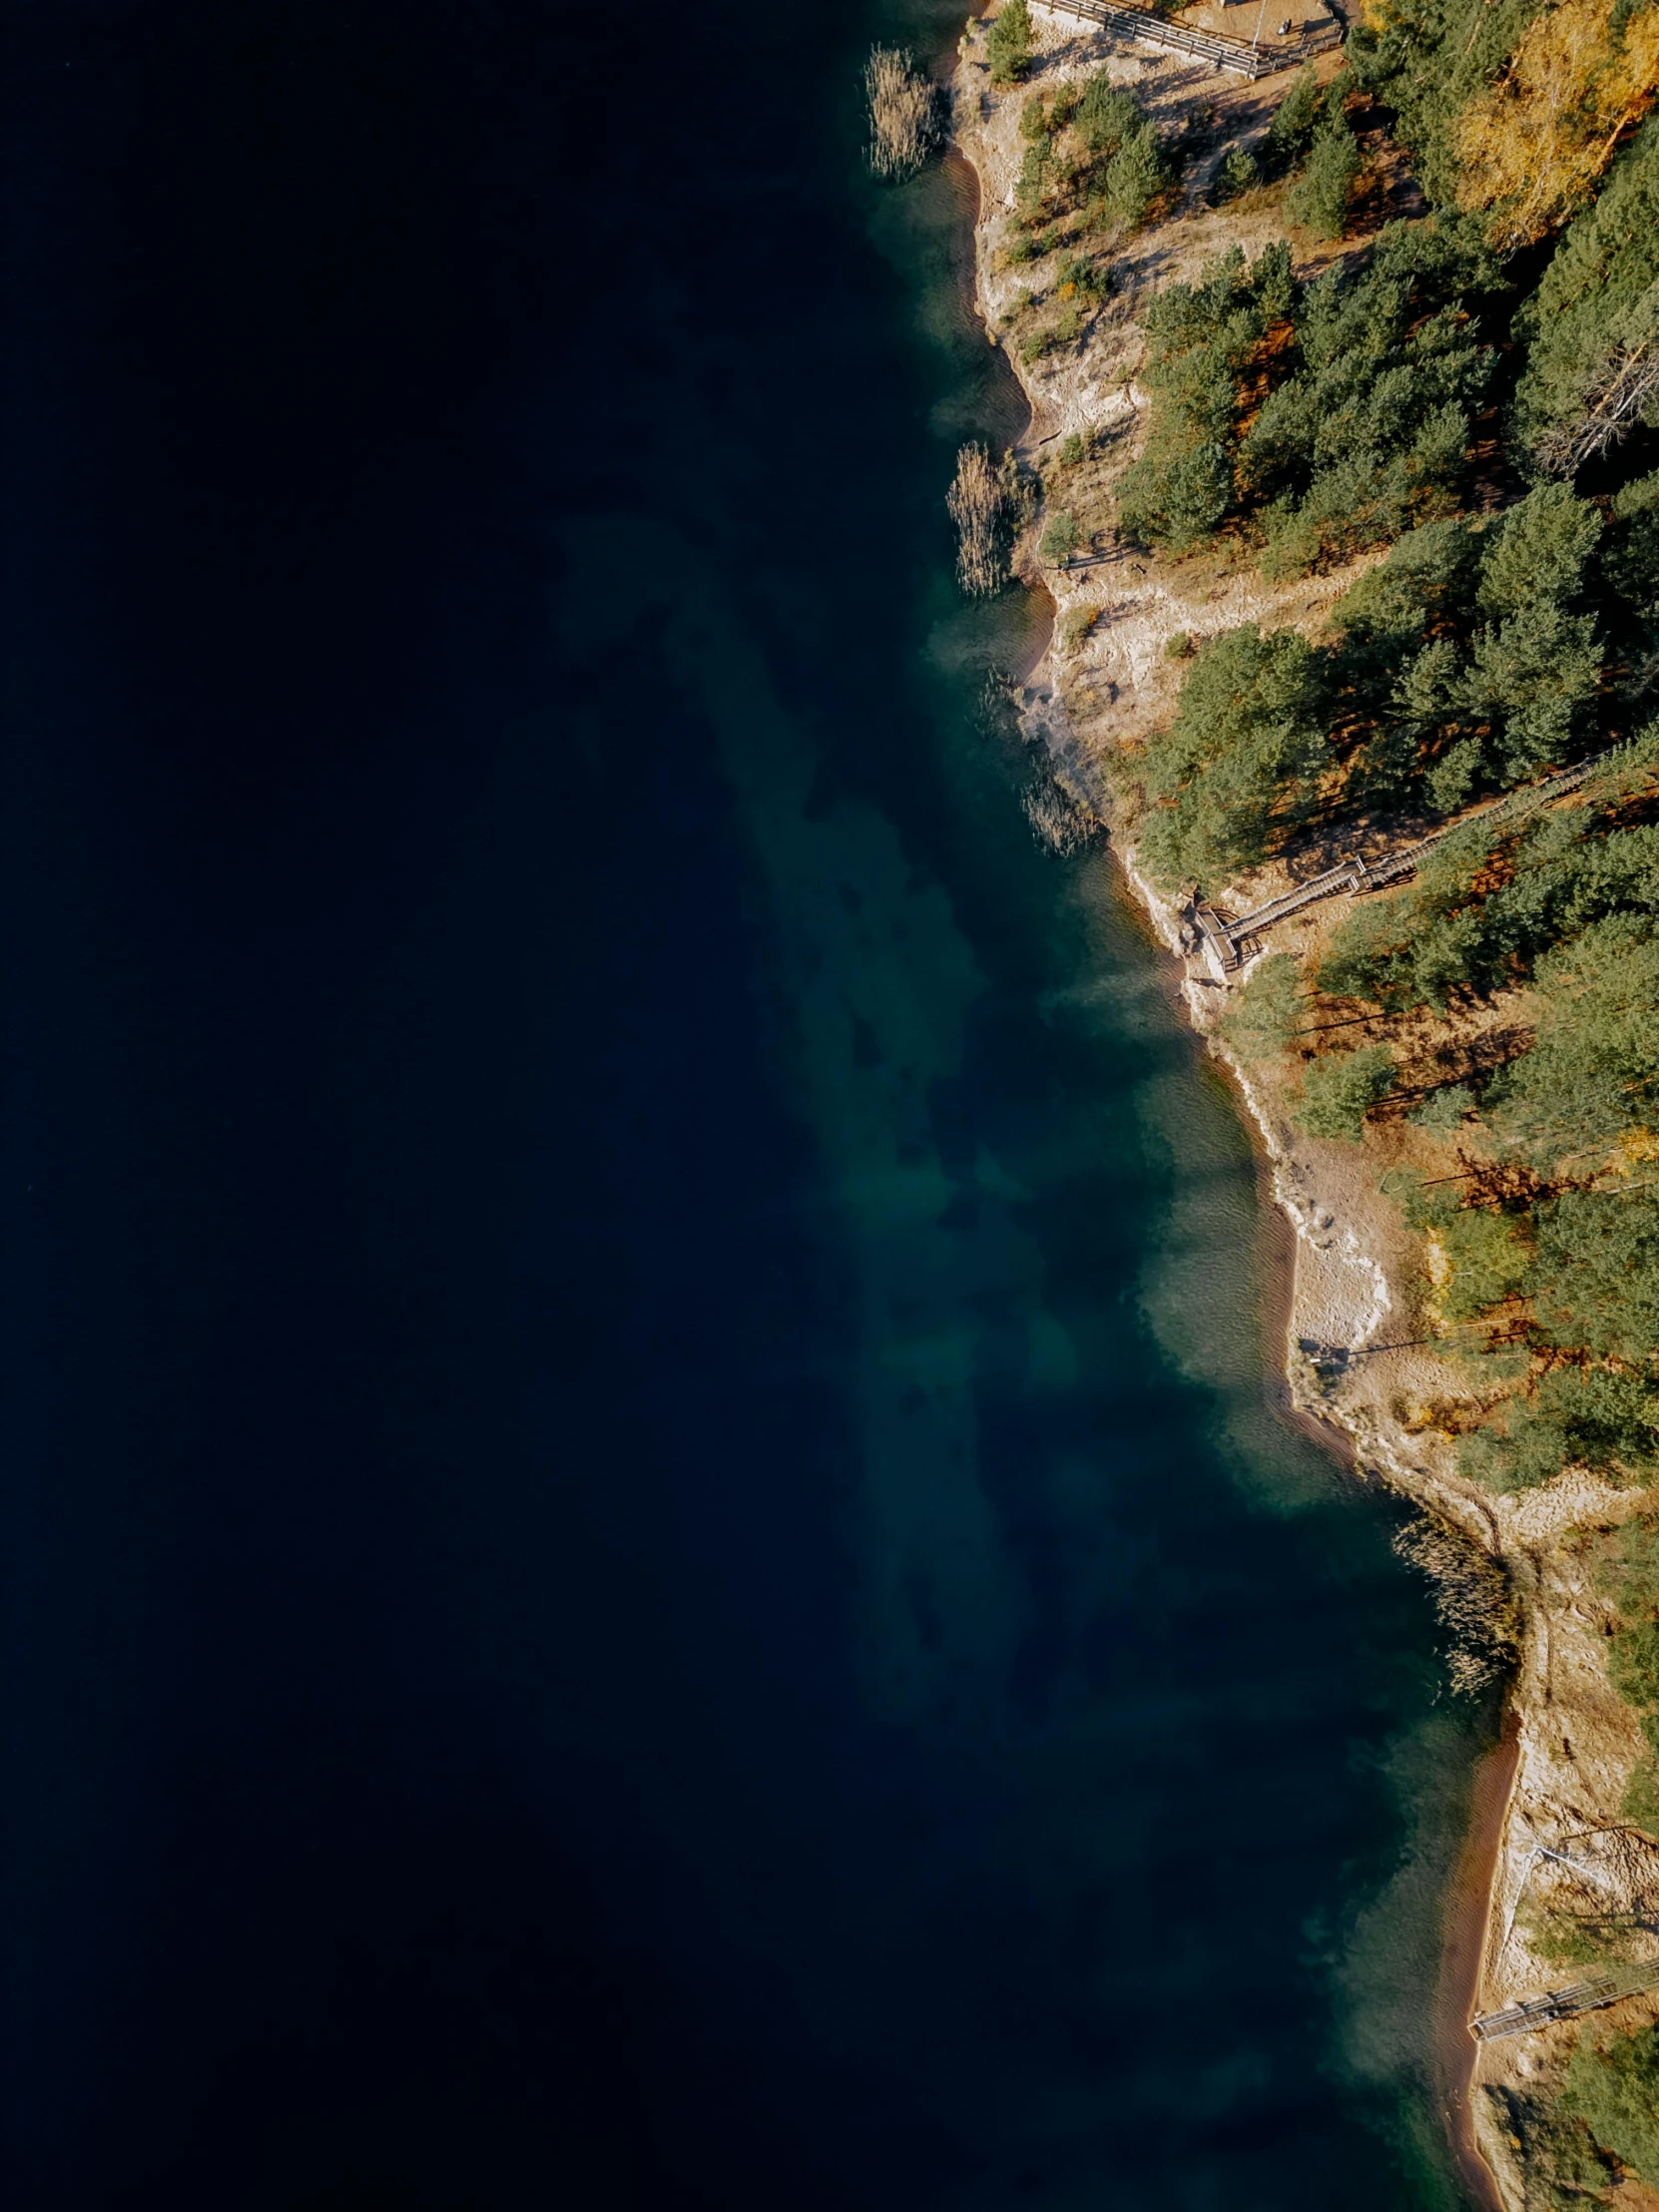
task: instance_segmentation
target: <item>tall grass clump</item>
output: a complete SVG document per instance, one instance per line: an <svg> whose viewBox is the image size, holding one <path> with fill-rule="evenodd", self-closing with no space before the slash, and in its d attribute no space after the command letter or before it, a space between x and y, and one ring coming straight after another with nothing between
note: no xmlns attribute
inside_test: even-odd
<svg viewBox="0 0 1659 2212"><path fill-rule="evenodd" d="M937 141L939 129L937 90L906 49L875 46L865 64L864 81L870 124L868 156L871 169L878 177L895 182L914 174L924 163Z"/></svg>
<svg viewBox="0 0 1659 2212"><path fill-rule="evenodd" d="M1011 454L1005 457L1000 467L993 464L986 445L975 441L960 448L955 476L947 496L947 507L958 533L957 576L962 589L971 596L993 596L1007 580L1010 543L1019 508L1019 496Z"/></svg>

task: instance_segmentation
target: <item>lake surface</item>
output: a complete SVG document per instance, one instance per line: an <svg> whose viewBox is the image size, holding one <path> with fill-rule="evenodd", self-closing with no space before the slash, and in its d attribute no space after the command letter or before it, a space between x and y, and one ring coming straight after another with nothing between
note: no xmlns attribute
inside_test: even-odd
<svg viewBox="0 0 1659 2212"><path fill-rule="evenodd" d="M860 173L857 68L872 35L949 44L944 9L597 8L95 0L8 13L4 849L5 2161L10 2206L958 2212L1441 2207L1456 2202L1427 2068L1438 1913L1480 1727L1442 1701L1428 1598L1390 1553L1391 1514L1272 1412L1261 1311L1275 1256L1242 1127L1175 1018L1169 977L1115 892L1106 853L1046 854L1020 808L1032 773L988 675L1039 642L1035 608L962 609L941 498L960 436L1014 427L1018 405L963 308L960 177L879 193Z"/></svg>

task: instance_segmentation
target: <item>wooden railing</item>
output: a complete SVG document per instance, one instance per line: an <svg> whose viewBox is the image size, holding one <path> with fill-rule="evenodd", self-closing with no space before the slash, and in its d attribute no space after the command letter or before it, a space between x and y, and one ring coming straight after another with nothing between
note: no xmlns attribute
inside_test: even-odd
<svg viewBox="0 0 1659 2212"><path fill-rule="evenodd" d="M1194 918L1224 969L1230 972L1243 964L1243 945L1277 922L1328 896L1377 889L1413 871L1419 860L1440 841L1479 820L1492 827L1504 819L1524 815L1577 788L1599 772L1612 767L1631 746L1620 745L1567 770L1515 790L1371 862L1354 855L1242 917L1230 920L1204 904L1195 909Z"/></svg>
<svg viewBox="0 0 1659 2212"><path fill-rule="evenodd" d="M1088 21L1121 38L1137 40L1208 62L1217 69L1256 80L1297 65L1340 44L1345 32L1334 22L1283 45L1262 46L1194 29L1139 8L1112 5L1109 0L1042 0L1043 5Z"/></svg>
<svg viewBox="0 0 1659 2212"><path fill-rule="evenodd" d="M1477 2015L1470 2023L1470 2032L1477 2041L1491 2041L1515 2035L1565 2019L1610 2006L1626 1996L1644 1992L1659 1984L1659 1960L1616 1966L1592 1979L1562 1986L1489 2013Z"/></svg>

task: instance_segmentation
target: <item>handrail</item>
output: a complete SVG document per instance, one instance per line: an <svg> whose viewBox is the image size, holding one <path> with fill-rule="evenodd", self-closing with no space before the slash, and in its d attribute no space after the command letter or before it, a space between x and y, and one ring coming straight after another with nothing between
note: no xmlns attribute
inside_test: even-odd
<svg viewBox="0 0 1659 2212"><path fill-rule="evenodd" d="M1437 827L1426 835L1370 863L1356 854L1239 918L1228 922L1204 907L1197 916L1225 969L1241 965L1239 947L1247 939L1310 904L1343 891L1370 889L1412 870L1421 856L1445 838L1479 821L1491 825L1511 815L1527 813L1572 790L1634 748L1629 741L1566 770L1514 790L1455 820Z"/></svg>
<svg viewBox="0 0 1659 2212"><path fill-rule="evenodd" d="M1585 1981L1564 1985L1518 2001L1493 2012L1476 2015L1469 2024L1469 2032L1478 2041L1492 2041L1516 2035L1616 2003L1624 1998L1659 1986L1659 1961L1650 1960L1621 1965Z"/></svg>
<svg viewBox="0 0 1659 2212"><path fill-rule="evenodd" d="M1222 70L1254 80L1289 68L1340 43L1344 34L1336 23L1315 32L1305 31L1294 47L1286 51L1264 48L1169 21L1141 8L1113 5L1110 0L1043 0L1043 4L1095 23L1106 30L1216 63Z"/></svg>

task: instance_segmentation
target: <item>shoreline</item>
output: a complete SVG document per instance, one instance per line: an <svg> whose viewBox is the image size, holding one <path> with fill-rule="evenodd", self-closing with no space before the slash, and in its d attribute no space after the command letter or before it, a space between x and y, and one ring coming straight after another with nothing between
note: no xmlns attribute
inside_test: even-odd
<svg viewBox="0 0 1659 2212"><path fill-rule="evenodd" d="M1471 1782L1467 1829L1446 1902L1440 1974L1434 2008L1435 2069L1447 2134L1463 2184L1483 2212L1505 2212L1499 2180L1479 2145L1472 2098L1479 2047L1469 2032L1490 1940L1502 1843L1520 1761L1520 1720L1506 1688L1498 1741L1478 1759Z"/></svg>
<svg viewBox="0 0 1659 2212"><path fill-rule="evenodd" d="M1472 2106L1480 2047L1470 2032L1492 1933L1503 1838L1519 1765L1520 1724L1510 1684L1502 1692L1497 1740L1478 1756L1471 1773L1466 1824L1445 1901L1431 2034L1434 2089L1458 2176L1477 2212L1507 2212L1498 2178L1479 2145ZM1349 1429L1298 1402L1289 1364L1304 1227L1279 1200L1268 1129L1227 1057L1215 1054L1251 1143L1263 1224L1262 1328L1265 1391L1277 1416L1336 1460L1350 1480L1364 1480L1359 1441ZM1123 895L1130 897L1130 879L1124 870Z"/></svg>
<svg viewBox="0 0 1659 2212"><path fill-rule="evenodd" d="M1507 2212L1499 2180L1477 2141L1473 2102L1479 2047L1470 2032L1493 1927L1503 1838L1520 1759L1520 1720L1510 1684L1503 1690L1497 1738L1475 1761L1470 1780L1467 1820L1445 1902L1431 2035L1434 2091L1457 2173L1476 2212ZM1290 1346L1305 1228L1279 1200L1270 1130L1228 1056L1211 1052L1250 1142L1260 1204L1261 1322L1264 1392L1277 1416L1336 1460L1350 1479L1363 1480L1359 1441L1349 1429L1296 1401L1290 1367ZM1114 892L1146 934L1176 1012L1201 1048L1205 1040L1192 1022L1180 979L1184 964L1159 939L1132 872L1114 851Z"/></svg>
<svg viewBox="0 0 1659 2212"><path fill-rule="evenodd" d="M1471 1773L1466 1824L1444 1905L1431 2034L1433 2085L1457 2173L1477 2212L1507 2212L1499 2178L1479 2145L1472 2100L1480 2048L1470 2033L1494 1925L1504 1834L1520 1764L1521 1726L1512 1683L1503 1689L1497 1738L1477 1756ZM1210 1049L1207 1057L1227 1088L1250 1144L1260 1204L1261 1324L1264 1393L1276 1415L1334 1459L1351 1479L1363 1480L1359 1439L1345 1426L1296 1400L1289 1358L1305 1226L1280 1200L1271 1130L1230 1056ZM1183 983L1185 964L1157 932L1148 891L1114 845L1109 845L1113 893L1147 941L1171 1007L1202 1052L1207 1042L1192 1018Z"/></svg>
<svg viewBox="0 0 1659 2212"><path fill-rule="evenodd" d="M1489 2103L1492 2092L1528 2094L1538 2062L1512 2044L1478 2044L1467 2030L1474 2012L1548 1985L1551 1968L1512 1928L1532 1838L1551 1829L1616 1819L1625 1778L1641 1749L1634 1721L1607 1683L1600 1630L1576 1603L1582 1585L1556 1547L1577 1528L1625 1515L1638 1501L1570 1473L1524 1500L1489 1496L1456 1471L1448 1434L1405 1426L1398 1406L1446 1390L1445 1363L1399 1327L1413 1307L1403 1233L1365 1160L1299 1138L1281 1111L1284 1102L1212 1035L1221 995L1186 955L1177 908L1144 878L1095 760L1170 712L1179 682L1162 649L1178 629L1200 637L1245 620L1315 629L1368 559L1293 589L1245 576L1195 578L1133 557L1108 578L1040 569L1027 532L1013 573L1024 589L1043 588L1059 617L1109 610L1107 654L1080 655L1057 618L1048 648L1023 677L1019 719L1061 785L1109 830L1115 893L1170 964L1156 963L1190 1030L1225 1072L1249 1133L1269 1230L1262 1258L1264 1387L1275 1412L1358 1478L1378 1480L1505 1569L1520 1617L1518 1661L1504 1686L1499 1739L1473 1767L1464 1833L1446 1897L1429 2030L1433 2091L1458 2179L1480 2212L1518 2212L1524 2187ZM994 333L1009 280L992 267L989 242L1019 157L1007 105L958 63L956 123L947 148L976 178L972 306L1028 402L1029 423L1014 448L1030 463L1057 436L1126 401L1133 448L1145 402L1134 382L1138 301L1161 283L1195 276L1203 260L1230 243L1258 252L1278 226L1233 227L1187 195L1151 246L1159 276L1131 285L1130 311L1062 367L1023 364ZM1191 73L1082 41L1038 4L1038 71L1070 76L1108 60L1165 106L1208 96ZM1298 1351L1299 1341L1341 1349L1335 1381ZM1629 2025L1659 2016L1659 2003L1625 2000ZM1566 1740L1599 1739L1593 1772ZM1089 687L1103 661L1111 674L1105 708ZM1498 1956L1490 1940L1502 1915L1512 1934Z"/></svg>

